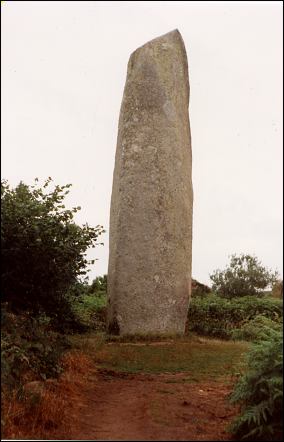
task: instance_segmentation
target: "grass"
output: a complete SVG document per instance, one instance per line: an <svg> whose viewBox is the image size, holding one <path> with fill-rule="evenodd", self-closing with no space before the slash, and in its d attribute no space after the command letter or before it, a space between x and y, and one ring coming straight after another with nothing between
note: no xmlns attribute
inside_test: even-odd
<svg viewBox="0 0 284 442"><path fill-rule="evenodd" d="M110 341L108 336L101 334L100 336L90 335L82 341L80 337L72 336L73 344L87 352L93 359L98 367L125 373L171 373L188 372L191 374L190 379L185 378L183 382L197 382L208 377L213 380L220 377L228 375L235 375L242 371L244 364L243 356L247 351L250 345L246 342L240 341L224 341L213 339L200 338L193 335L189 336L176 338L175 340L143 341L139 340L135 342L123 342L126 338Z"/></svg>
<svg viewBox="0 0 284 442"><path fill-rule="evenodd" d="M105 339L106 339L107 342L120 343L128 343L135 342L133 343L142 342L150 342L161 341L176 340L183 339L185 335L181 334L172 334L166 333L162 334L148 333L135 333L137 334L132 334L130 335L126 334L121 336L113 335L106 335Z"/></svg>
<svg viewBox="0 0 284 442"><path fill-rule="evenodd" d="M179 337L172 339L148 337L139 337L133 342L134 337L112 339L104 333L93 333L81 335L69 335L69 339L72 349L62 357L61 362L64 372L55 383L42 382L43 386L43 393L37 398L25 396L21 401L16 394L3 402L3 417L5 422L3 436L8 439L18 438L22 439L29 438L33 439L50 438L60 427L67 436L70 431L70 410L80 397L82 390L86 385L94 367L109 370L110 378L120 373L148 373L152 374L167 373L184 373L175 379L166 381L170 390L170 383L184 383L199 382L205 380L212 382L221 378L225 381L231 376L243 371L245 367L243 357L251 344L243 341L224 341L199 337L195 335ZM155 404L153 413L159 415L159 404ZM166 387L159 391L164 394L172 394Z"/></svg>

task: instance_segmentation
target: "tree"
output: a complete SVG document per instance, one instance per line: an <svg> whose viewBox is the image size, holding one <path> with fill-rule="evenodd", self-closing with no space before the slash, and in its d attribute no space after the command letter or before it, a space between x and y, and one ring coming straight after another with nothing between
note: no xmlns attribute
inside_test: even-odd
<svg viewBox="0 0 284 442"><path fill-rule="evenodd" d="M93 228L86 224L79 226L74 221L74 215L81 207L75 207L70 210L66 209L63 203L64 198L69 192L70 184L50 188L52 179L48 177L41 189L36 180L33 186L29 186L21 182L15 189L11 189L7 181L1 182L1 202L2 206L1 221L1 247L2 269L1 281L2 287L2 300L8 303L13 310L24 310L37 313L44 312L60 321L65 317L70 306L68 295L73 284L79 281L87 273L86 266L94 261L86 261L86 250L91 246L95 246L98 238L104 231L100 225Z"/></svg>
<svg viewBox="0 0 284 442"><path fill-rule="evenodd" d="M252 295L257 296L261 296L264 289L272 285L277 281L278 273L267 269L263 266L261 264L255 256L242 254L238 256L234 254L231 257L230 264L222 271L218 269L209 277L213 281L212 290L216 292L221 296L229 298L247 296Z"/></svg>
<svg viewBox="0 0 284 442"><path fill-rule="evenodd" d="M107 275L105 274L106 275L96 277L90 286L89 290L90 294L95 294L106 293L107 291Z"/></svg>

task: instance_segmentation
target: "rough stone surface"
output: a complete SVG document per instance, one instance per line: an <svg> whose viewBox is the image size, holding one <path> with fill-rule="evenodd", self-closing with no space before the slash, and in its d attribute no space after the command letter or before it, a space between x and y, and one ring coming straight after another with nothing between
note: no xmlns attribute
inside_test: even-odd
<svg viewBox="0 0 284 442"><path fill-rule="evenodd" d="M192 163L190 130L188 112L189 90L187 56L182 38L178 30L174 30L145 44L134 52L129 59L126 81L120 115L111 204L110 223L110 248L108 278L108 329L110 333L119 334L150 333L184 333L191 288L192 220L193 195L191 173Z"/></svg>

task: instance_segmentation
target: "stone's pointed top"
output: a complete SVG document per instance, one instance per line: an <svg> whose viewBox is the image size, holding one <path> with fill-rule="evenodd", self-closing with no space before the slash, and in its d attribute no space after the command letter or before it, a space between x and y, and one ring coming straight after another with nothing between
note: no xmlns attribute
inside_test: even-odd
<svg viewBox="0 0 284 442"><path fill-rule="evenodd" d="M177 37L181 38L181 35L178 29L174 29L174 30L167 32L167 33L153 39L148 42L149 43L150 43L156 40L162 39L166 39L174 37L178 36Z"/></svg>
<svg viewBox="0 0 284 442"><path fill-rule="evenodd" d="M178 29L174 29L174 30L160 36L150 41L149 43L155 42L159 43L163 43L165 41L170 41L168 40L179 42L181 42L184 47L184 43L181 34Z"/></svg>
<svg viewBox="0 0 284 442"><path fill-rule="evenodd" d="M174 30L155 38L149 41L143 45L137 48L131 55L135 54L136 53L141 50L150 46L163 44L164 43L168 41L175 41L181 43L183 49L186 54L185 46L180 32L178 29L174 29Z"/></svg>
<svg viewBox="0 0 284 442"><path fill-rule="evenodd" d="M162 37L171 36L176 36L181 39L182 39L182 37L180 32L177 28L175 29L174 30L167 33L161 36L162 39Z"/></svg>
<svg viewBox="0 0 284 442"><path fill-rule="evenodd" d="M175 78L175 75L172 70L175 65L174 71L179 70L178 66L182 66L183 77L180 78L180 85L184 84L187 104L189 103L189 92L188 63L185 45L181 35L178 29L173 30L149 41L140 47L137 48L130 56L128 64L128 77L136 78L137 72L141 70L141 66L156 72L160 72L160 76L164 77L168 76L168 84L170 84L171 78Z"/></svg>
<svg viewBox="0 0 284 442"><path fill-rule="evenodd" d="M175 30L169 31L169 32L158 37L156 38L159 39L166 38L175 36L175 35L179 37L181 37L181 35L178 29L173 29Z"/></svg>

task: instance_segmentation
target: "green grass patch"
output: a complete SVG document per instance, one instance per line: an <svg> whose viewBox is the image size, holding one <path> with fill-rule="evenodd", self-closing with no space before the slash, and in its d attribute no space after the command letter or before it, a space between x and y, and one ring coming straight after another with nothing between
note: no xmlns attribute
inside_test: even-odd
<svg viewBox="0 0 284 442"><path fill-rule="evenodd" d="M249 348L249 344L245 342L219 341L220 340L201 339L193 336L181 338L174 341L144 342L130 342L126 343L118 342L108 342L102 338L99 345L96 337L90 338L88 344L85 348L92 352L93 357L99 367L125 373L169 373L188 372L192 375L188 382L197 381L210 376L213 380L222 376L239 373L242 369L244 364L243 357Z"/></svg>
<svg viewBox="0 0 284 442"><path fill-rule="evenodd" d="M174 334L166 333L162 334L148 333L138 333L134 334L127 334L119 336L120 335L106 335L106 341L108 342L119 343L129 343L146 342L165 341L172 340L170 341L183 340L184 338L184 334Z"/></svg>

